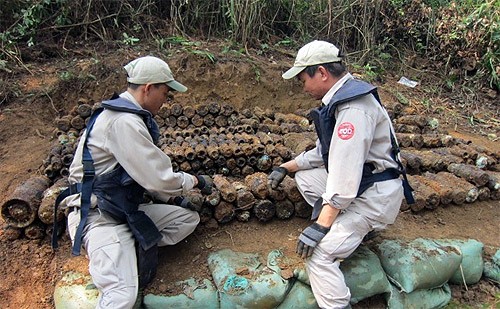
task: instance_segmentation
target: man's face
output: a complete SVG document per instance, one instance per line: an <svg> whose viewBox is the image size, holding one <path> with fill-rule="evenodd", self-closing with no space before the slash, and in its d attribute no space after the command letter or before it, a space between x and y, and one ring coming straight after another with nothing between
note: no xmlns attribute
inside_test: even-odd
<svg viewBox="0 0 500 309"><path fill-rule="evenodd" d="M325 76L326 73L324 68L320 66L315 72L312 77L307 74L305 70L299 73L298 78L301 82L303 86L303 91L308 94L312 97L317 100L321 100L330 88L325 82L326 81Z"/></svg>
<svg viewBox="0 0 500 309"><path fill-rule="evenodd" d="M165 84L146 84L144 89L145 93L144 102L143 108L149 111L152 115L156 115L163 104L167 102L168 95L170 88Z"/></svg>

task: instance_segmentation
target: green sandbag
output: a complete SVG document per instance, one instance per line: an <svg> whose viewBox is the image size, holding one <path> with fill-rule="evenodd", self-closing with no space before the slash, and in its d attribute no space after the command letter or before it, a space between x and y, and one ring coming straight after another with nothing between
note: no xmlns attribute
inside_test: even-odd
<svg viewBox="0 0 500 309"><path fill-rule="evenodd" d="M462 257L462 261L458 269L449 280L449 283L460 285L467 284L474 284L480 281L482 276L484 267L483 256L483 252L484 244L473 239L465 240L440 239L435 241L442 245L447 245L456 247L460 250Z"/></svg>
<svg viewBox="0 0 500 309"><path fill-rule="evenodd" d="M84 275L78 272L71 271L64 274L61 280L56 285L54 293L54 304L56 309L95 309L98 302L99 292L94 285L90 276L88 275Z"/></svg>
<svg viewBox="0 0 500 309"><path fill-rule="evenodd" d="M407 293L422 289L431 289L439 287L446 283L458 269L462 260L462 256L456 247L441 245L433 240L419 238L412 241L394 240L383 240L377 247L380 260L384 270L390 281L403 291Z"/></svg>
<svg viewBox="0 0 500 309"><path fill-rule="evenodd" d="M351 294L351 304L355 304L364 299L378 294L382 294L390 291L390 283L384 271L377 255L367 247L363 245L360 245L351 256L340 263L340 268L343 272L346 283L350 290ZM309 278L304 268L294 270L294 277L301 282L310 285Z"/></svg>
<svg viewBox="0 0 500 309"><path fill-rule="evenodd" d="M441 287L432 289L416 290L410 293L401 292L394 286L391 287L391 292L386 294L387 309L429 309L442 308L450 302L451 298L451 290L448 284L445 284Z"/></svg>
<svg viewBox="0 0 500 309"><path fill-rule="evenodd" d="M183 293L178 295L168 296L148 294L144 296L143 303L144 308L150 309L177 308L204 309L219 309L219 303L217 290L210 280L204 278L202 282L198 282L193 278L190 279L176 283L178 285L183 289Z"/></svg>
<svg viewBox="0 0 500 309"><path fill-rule="evenodd" d="M300 281L296 280L291 289L289 293L287 294L285 300L275 309L317 309L318 307L317 303L313 294L310 287Z"/></svg>
<svg viewBox="0 0 500 309"><path fill-rule="evenodd" d="M498 283L500 283L500 249L498 249L492 258L491 261L485 261L484 270L483 272L485 277L486 277L493 280Z"/></svg>
<svg viewBox="0 0 500 309"><path fill-rule="evenodd" d="M237 252L228 249L224 249L210 254L208 258L208 264L213 278L219 292L220 300L220 308L225 309L244 308L249 309L254 308L258 309L275 308L283 301L287 294L289 288L291 288L291 282L282 278L280 269L277 265L276 259L281 256L281 252L277 250L272 251L268 256L267 265L263 265L260 261L258 254L253 254Z"/></svg>
<svg viewBox="0 0 500 309"><path fill-rule="evenodd" d="M354 253L342 262L340 264L340 268L343 272L346 283L350 290L351 294L351 304L355 304L364 299L378 294L382 294L390 291L390 284L379 260L378 256L367 247L362 245L356 249Z"/></svg>

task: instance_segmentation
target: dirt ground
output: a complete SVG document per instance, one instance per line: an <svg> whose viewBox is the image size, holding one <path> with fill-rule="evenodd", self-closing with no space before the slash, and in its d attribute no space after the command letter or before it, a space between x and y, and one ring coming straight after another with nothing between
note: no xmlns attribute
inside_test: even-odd
<svg viewBox="0 0 500 309"><path fill-rule="evenodd" d="M47 51L57 47L46 46L24 53L24 64L11 72L0 72L0 94L4 99L0 106L0 204L5 201L19 184L37 173L53 142L54 119L69 112L79 99L97 102L110 96L113 91L119 92L124 90L125 85L121 67L133 58L150 53L143 47L100 47L80 45L66 48L55 55ZM318 104L301 93L300 85L295 81L282 81L281 74L293 61L294 51L244 55L237 53L223 53L220 42L213 42L203 47L216 55L217 63L205 57L187 52L180 47L172 47L167 58L175 77L189 87L187 94L176 94L174 100L183 104L194 104L216 99L231 104L237 108L268 107L277 111L288 112L310 108ZM223 225L201 224L194 233L176 246L160 249L160 265L158 276L149 289L166 293L170 292L169 283L193 277L208 278L207 255L220 248L230 248L237 251L262 253L265 257L272 249L280 248L292 255L299 232L311 222L305 219L295 218L281 221L277 219L263 224L254 220L246 223L234 222ZM3 271L0 277L0 308L53 308L52 295L55 285L68 265L86 270L84 257L71 258L68 239L65 235L60 242L61 248L54 253L50 247L49 239L8 241L0 231L0 266ZM414 89L405 87L396 83L400 75L389 75L378 85L385 104L390 105L396 101L395 92L404 93L409 100L409 106L425 115L439 119L441 124L451 135L463 138L497 153L500 152L499 133L499 114L498 95L486 97L471 108L464 108L459 99L430 90L434 82L421 74L421 85ZM415 213L410 211L402 212L395 223L375 241L386 238L414 239L418 237L439 238L475 239L485 244L485 254L490 255L500 247L500 202L488 200L459 206L451 206ZM453 286L453 301L460 307L480 307L482 303L491 308L499 307L499 286L483 279L479 284L467 287ZM358 304L354 308L373 308L383 306L381 301L374 299ZM475 116L474 127L469 123L471 109ZM163 56L161 51L150 49L151 54Z"/></svg>

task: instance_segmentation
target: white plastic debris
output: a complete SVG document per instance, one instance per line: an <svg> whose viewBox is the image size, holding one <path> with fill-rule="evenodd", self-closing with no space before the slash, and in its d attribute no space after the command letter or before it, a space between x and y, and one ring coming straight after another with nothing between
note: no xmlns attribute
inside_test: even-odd
<svg viewBox="0 0 500 309"><path fill-rule="evenodd" d="M415 81L409 79L403 76L399 79L398 83L412 88L416 87L419 83Z"/></svg>

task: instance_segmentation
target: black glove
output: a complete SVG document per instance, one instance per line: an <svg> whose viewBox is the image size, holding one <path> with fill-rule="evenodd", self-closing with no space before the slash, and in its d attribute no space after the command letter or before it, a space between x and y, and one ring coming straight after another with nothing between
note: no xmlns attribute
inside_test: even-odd
<svg viewBox="0 0 500 309"><path fill-rule="evenodd" d="M206 195L210 195L212 193L213 181L210 176L204 175L196 175L195 177L197 178L198 182L199 183L195 186L200 189L202 194Z"/></svg>
<svg viewBox="0 0 500 309"><path fill-rule="evenodd" d="M271 173L268 177L268 184L273 190L277 189L279 185L287 175L288 174L288 170L286 168L282 167L275 167Z"/></svg>
<svg viewBox="0 0 500 309"><path fill-rule="evenodd" d="M296 253L303 258L306 258L311 256L313 252L314 248L324 237L331 229L326 227L322 226L315 222L311 225L305 229L303 231L299 237L299 242L298 240L297 246Z"/></svg>
<svg viewBox="0 0 500 309"><path fill-rule="evenodd" d="M171 201L173 204L179 206L183 208L189 209L194 211L198 211L197 210L194 204L190 202L191 201L187 198L182 196L177 196L173 198L172 197Z"/></svg>

